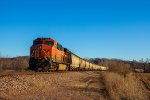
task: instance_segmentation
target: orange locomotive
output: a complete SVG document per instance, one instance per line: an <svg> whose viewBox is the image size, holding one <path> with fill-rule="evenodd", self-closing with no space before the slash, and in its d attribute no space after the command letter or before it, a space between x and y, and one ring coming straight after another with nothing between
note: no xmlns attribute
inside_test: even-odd
<svg viewBox="0 0 150 100"><path fill-rule="evenodd" d="M67 49L62 47L59 43L54 40L50 38L38 38L34 40L33 43L32 47L30 49L30 56L29 67L31 70L40 71L50 71L67 70L107 70L107 67L97 65L85 59L83 59L71 52Z"/></svg>
<svg viewBox="0 0 150 100"><path fill-rule="evenodd" d="M71 54L70 56L70 51L66 50L68 49L61 47L63 46L59 44L59 43L54 40L50 38L38 38L33 41L33 45L30 49L30 55L29 68L36 71L48 71L55 70L55 71L59 70L60 65L65 65L66 70L67 69L69 68L69 64L71 59L70 60Z"/></svg>

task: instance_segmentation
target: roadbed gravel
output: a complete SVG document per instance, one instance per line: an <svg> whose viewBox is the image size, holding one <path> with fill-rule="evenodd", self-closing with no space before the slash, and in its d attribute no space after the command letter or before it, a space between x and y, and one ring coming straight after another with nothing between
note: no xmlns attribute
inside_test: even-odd
<svg viewBox="0 0 150 100"><path fill-rule="evenodd" d="M82 72L65 72L61 73L45 74L37 74L25 75L27 74L21 75L17 74L1 77L0 78L0 100L104 100L106 99L105 92L105 88L102 81L101 76L102 71L84 71Z"/></svg>

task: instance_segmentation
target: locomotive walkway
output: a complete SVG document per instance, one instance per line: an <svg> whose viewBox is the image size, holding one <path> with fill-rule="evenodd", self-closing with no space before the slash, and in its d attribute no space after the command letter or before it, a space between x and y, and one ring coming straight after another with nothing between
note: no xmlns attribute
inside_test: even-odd
<svg viewBox="0 0 150 100"><path fill-rule="evenodd" d="M33 73L27 74L20 74L2 75L0 78L0 99L4 99L15 100L13 99L20 100L71 100L107 100L107 96L105 91L105 87L104 87L102 78L101 77L101 73L103 72L97 71L89 71L77 72L73 71L75 72L64 72L54 73L48 74L50 73L39 74L41 73L35 74L31 74Z"/></svg>

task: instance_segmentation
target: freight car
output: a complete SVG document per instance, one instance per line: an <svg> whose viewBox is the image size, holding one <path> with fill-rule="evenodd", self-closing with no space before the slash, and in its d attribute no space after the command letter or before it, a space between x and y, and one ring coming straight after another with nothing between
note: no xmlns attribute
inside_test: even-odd
<svg viewBox="0 0 150 100"><path fill-rule="evenodd" d="M32 70L39 72L55 71L62 70L69 70L67 71L74 70L78 70L76 71L83 70L107 70L107 67L97 65L85 59L83 59L78 56L70 51L66 48L65 48L60 44L51 38L38 38L33 41L33 44L30 49L30 55L29 68Z"/></svg>

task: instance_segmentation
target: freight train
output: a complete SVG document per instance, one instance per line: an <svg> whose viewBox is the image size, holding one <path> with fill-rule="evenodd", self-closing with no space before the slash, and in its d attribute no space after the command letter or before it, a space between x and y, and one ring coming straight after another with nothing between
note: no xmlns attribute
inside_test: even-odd
<svg viewBox="0 0 150 100"><path fill-rule="evenodd" d="M91 62L91 61L81 58L66 48L65 48L60 44L51 38L38 38L33 41L33 44L30 49L30 55L29 68L32 70L39 72L59 71L66 71L77 70L75 71L84 70L107 70L107 67L98 65Z"/></svg>

